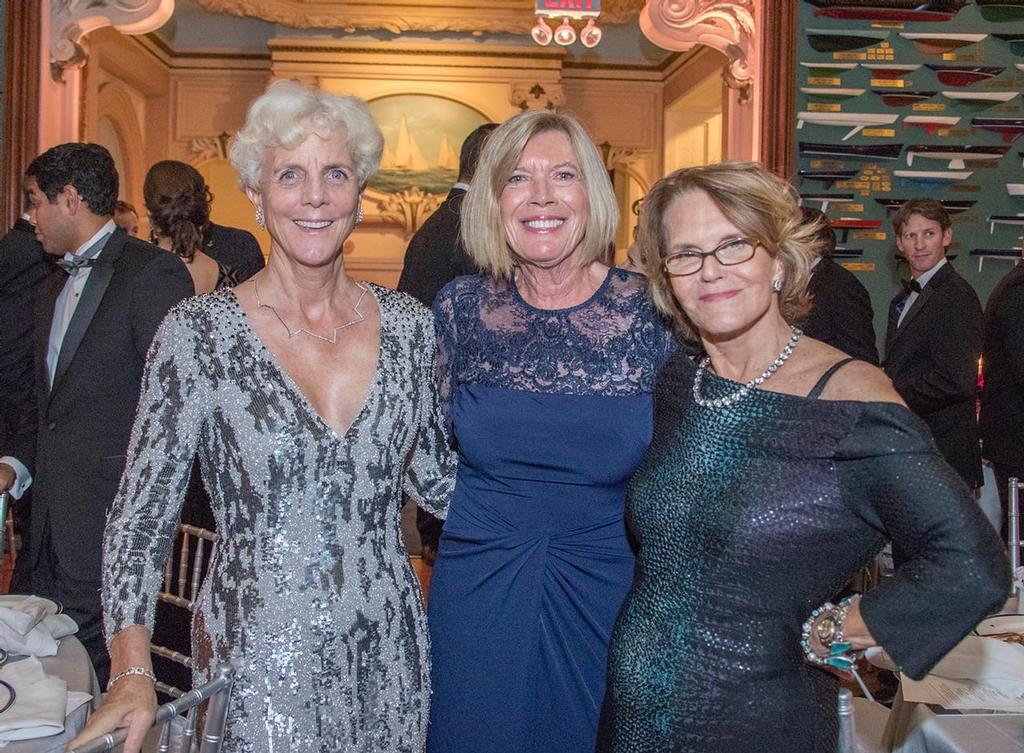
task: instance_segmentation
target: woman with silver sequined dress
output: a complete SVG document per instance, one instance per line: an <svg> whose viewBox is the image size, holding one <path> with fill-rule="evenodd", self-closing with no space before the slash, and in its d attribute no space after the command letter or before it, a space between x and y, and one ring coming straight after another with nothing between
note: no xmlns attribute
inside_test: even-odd
<svg viewBox="0 0 1024 753"><path fill-rule="evenodd" d="M597 749L602 753L701 753L751 750L760 753L833 753L837 746L836 677L857 650L880 644L908 675L919 679L1009 592L1009 576L1001 544L957 474L942 460L924 424L906 409L884 373L792 328L806 308L805 286L816 249L816 227L803 224L793 188L753 163L724 163L678 171L661 180L644 200L639 239L656 303L687 333L698 335L708 355L696 366L681 353L672 358L657 378L653 440L630 485L625 513L639 546L635 580L616 622L609 650L608 679ZM895 574L858 600L829 602L890 538L901 561Z"/></svg>
<svg viewBox="0 0 1024 753"><path fill-rule="evenodd" d="M173 535L193 454L198 453L221 539L198 600L192 635L197 681L205 680L219 662L231 662L237 671L224 749L234 753L273 751L386 751L421 753L429 710L430 651L420 589L400 536L399 515L403 491L443 518L455 477L436 389L433 324L429 311L406 295L352 280L344 272L341 246L358 221L362 191L379 162L384 140L363 103L355 98L316 92L294 82L278 82L253 104L231 151L232 161L273 242L268 266L240 287L191 299L172 311L153 342L122 484L107 526L103 596L114 675L106 700L76 744L115 727L130 727L128 752L135 751L155 711L148 647L156 593Z"/></svg>

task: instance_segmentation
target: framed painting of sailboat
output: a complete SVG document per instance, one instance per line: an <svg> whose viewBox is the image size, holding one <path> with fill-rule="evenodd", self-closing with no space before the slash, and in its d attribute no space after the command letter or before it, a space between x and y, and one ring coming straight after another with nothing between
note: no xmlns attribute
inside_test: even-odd
<svg viewBox="0 0 1024 753"><path fill-rule="evenodd" d="M368 187L381 193L392 194L415 188L427 194L446 194L457 178L459 153L463 139L475 128L488 120L483 114L463 104L442 97L427 95L405 94L382 97L368 102L369 109L384 134L385 146L380 169L369 181Z"/></svg>

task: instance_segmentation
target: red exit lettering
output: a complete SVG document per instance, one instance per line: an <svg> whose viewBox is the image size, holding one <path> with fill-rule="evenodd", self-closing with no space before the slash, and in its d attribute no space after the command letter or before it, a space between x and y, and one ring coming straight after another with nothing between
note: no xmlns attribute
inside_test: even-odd
<svg viewBox="0 0 1024 753"><path fill-rule="evenodd" d="M543 0L543 8L546 10L594 10L595 4L599 5L599 0Z"/></svg>

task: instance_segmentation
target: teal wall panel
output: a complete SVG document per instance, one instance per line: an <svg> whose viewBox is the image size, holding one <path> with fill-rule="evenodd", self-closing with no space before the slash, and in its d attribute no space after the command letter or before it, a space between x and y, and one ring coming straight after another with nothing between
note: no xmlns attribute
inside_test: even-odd
<svg viewBox="0 0 1024 753"><path fill-rule="evenodd" d="M808 121L794 131L796 142L846 146L902 145L898 158L861 160L840 156L797 154L798 170L854 170L854 177L828 185L822 181L794 178L803 194L854 194L851 201L830 202L826 210L831 219L852 218L881 223L881 227L851 230L844 246L864 249L862 257L841 260L855 271L871 293L879 341L884 334L887 306L908 271L895 259L896 247L886 207L878 201L926 196L948 201L975 202L969 208L953 216L955 267L975 288L983 303L998 280L1010 269L1011 262L986 258L982 271L970 252L978 248L1020 248L1021 225L997 225L992 232L988 217L1024 213L1024 196L1009 196L1007 183L1024 183L1024 138L1006 142L1001 134L971 127L974 118L1024 119L1024 42L1008 42L994 35L1024 35L1024 2L1019 16L996 21L994 10L952 0L939 0L930 6L964 6L948 20L933 22L837 18L829 15L828 6L866 5L835 0L800 0L798 43L799 63L796 68L797 110L813 120L872 114L895 123L872 124L853 134L853 127ZM962 169L943 160L915 154L908 166L908 152L915 146L933 147L941 145L990 147L993 152L1006 152L996 159L966 162ZM897 176L895 171L972 172L966 179L948 182L922 182ZM984 34L984 38L944 53L945 39L920 40L903 35ZM996 69L992 77L962 80L947 68L955 66L982 66ZM926 128L906 122L906 117L961 118L957 124L943 128ZM954 99L942 92L980 94L1007 92L1007 102ZM923 0L878 0L875 6L898 7L924 5ZM828 47L853 45L850 34L864 35L860 46L838 51ZM876 67L899 65L913 70L897 72ZM847 67L822 69L823 64Z"/></svg>

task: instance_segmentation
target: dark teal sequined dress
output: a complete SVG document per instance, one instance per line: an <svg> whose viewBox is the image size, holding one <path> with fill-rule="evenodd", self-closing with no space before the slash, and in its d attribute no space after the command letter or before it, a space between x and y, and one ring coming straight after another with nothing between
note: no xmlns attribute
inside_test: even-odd
<svg viewBox="0 0 1024 753"><path fill-rule="evenodd" d="M960 479L939 456L925 426L905 408L894 404L826 401L757 390L725 409L701 408L692 397L694 365L679 352L660 374L655 395L655 431L651 447L632 481L627 502L628 523L639 541L636 579L617 620L610 648L608 680L598 747L602 753L708 753L714 751L757 751L761 753L820 753L836 750L836 685L832 676L805 663L800 648L800 626L815 606L830 599L891 536L903 560L898 572L862 599L862 613L871 633L907 673L918 678L1006 596L1010 580L1000 543ZM708 373L702 395L713 399L734 392L738 384Z"/></svg>

